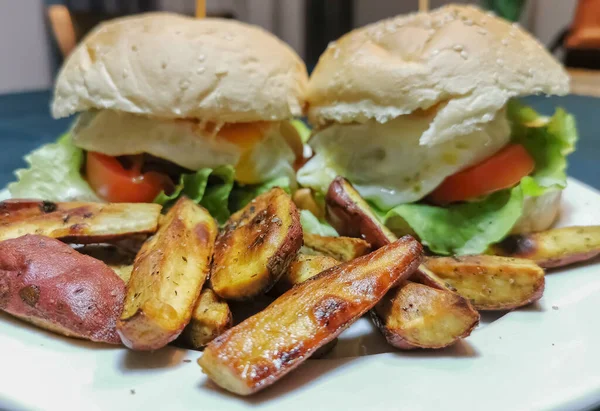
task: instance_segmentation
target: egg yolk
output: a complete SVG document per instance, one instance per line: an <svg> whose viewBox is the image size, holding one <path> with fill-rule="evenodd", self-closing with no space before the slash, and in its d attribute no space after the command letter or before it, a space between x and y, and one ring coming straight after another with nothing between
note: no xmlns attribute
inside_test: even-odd
<svg viewBox="0 0 600 411"><path fill-rule="evenodd" d="M236 167L236 180L245 184L254 184L260 182L260 177L257 172L252 158L252 148L264 139L269 124L264 122L255 122L253 123L232 123L224 125L219 131L218 136L226 141L235 145L241 150L241 155Z"/></svg>

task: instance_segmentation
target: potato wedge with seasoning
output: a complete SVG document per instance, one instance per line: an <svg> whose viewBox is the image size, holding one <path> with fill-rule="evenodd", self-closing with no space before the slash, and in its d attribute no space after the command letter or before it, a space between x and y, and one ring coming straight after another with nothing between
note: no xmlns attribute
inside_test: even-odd
<svg viewBox="0 0 600 411"><path fill-rule="evenodd" d="M232 326L232 314L227 303L215 294L213 290L206 288L202 290L195 307L190 321L178 339L185 345L194 349L200 349L205 346L216 337L220 335Z"/></svg>
<svg viewBox="0 0 600 411"><path fill-rule="evenodd" d="M326 219L341 235L364 239L371 245L374 250L396 240L397 238L386 226L382 224L372 211L368 204L345 178L338 176L334 180L330 185L326 197Z"/></svg>
<svg viewBox="0 0 600 411"><path fill-rule="evenodd" d="M409 235L370 254L331 268L291 289L276 300L264 310L227 331L208 344L198 362L206 374L218 385L236 394L247 395L254 393L270 385L298 366L319 348L335 338L345 329L375 305L392 287L412 274L422 259L422 246Z"/></svg>
<svg viewBox="0 0 600 411"><path fill-rule="evenodd" d="M474 308L481 310L503 310L512 309L526 305L538 300L542 296L545 284L544 270L531 260L483 255L475 256L447 257L429 257L424 260L423 264L433 275L426 276L439 286L454 290L460 295L470 301ZM435 286L431 281L428 285Z"/></svg>
<svg viewBox="0 0 600 411"><path fill-rule="evenodd" d="M58 203L38 200L20 199L9 199L0 202L0 224L6 224L10 222L19 221L28 218L58 211L64 211L80 207L87 204L83 202L66 202Z"/></svg>
<svg viewBox="0 0 600 411"><path fill-rule="evenodd" d="M69 246L55 239L36 235L26 235L21 237L0 242L0 310L47 330L70 337L80 338L102 343L120 344L121 340L117 334L116 325L123 303L125 292L125 284L112 270L99 260L79 253Z"/></svg>
<svg viewBox="0 0 600 411"><path fill-rule="evenodd" d="M108 204L96 203L83 203L79 206L69 203L52 203L36 202L40 205L13 211L23 218L15 218L12 211L4 212L0 221L0 241L21 236L27 234L35 234L60 239L67 242L85 244L115 241L140 233L150 234L156 231L161 210L161 206L157 204L129 203ZM4 210L9 210L15 206L7 207L4 202Z"/></svg>
<svg viewBox="0 0 600 411"><path fill-rule="evenodd" d="M154 350L162 347L178 337L190 320L198 297L207 276L218 228L215 221L205 209L186 198L181 198L166 214L157 233L145 243L135 259L123 308L117 328L123 342L127 347L137 350Z"/></svg>
<svg viewBox="0 0 600 411"><path fill-rule="evenodd" d="M340 264L341 263L337 260L328 256L310 255L299 254L295 260L291 263L289 268L276 284L274 290L280 294L282 294L290 289L294 286L303 282L330 268Z"/></svg>
<svg viewBox="0 0 600 411"><path fill-rule="evenodd" d="M466 299L451 291L434 288L425 285L412 282L407 282L402 285L391 290L375 307L370 313L373 321L378 327L390 345L402 349L411 349L418 348L437 349L446 347L469 335L479 322L479 314L469 303Z"/></svg>
<svg viewBox="0 0 600 411"><path fill-rule="evenodd" d="M102 261L109 267L126 283L129 281L133 267L133 262L135 258L135 254L128 250L112 244L91 244L74 248L79 252Z"/></svg>
<svg viewBox="0 0 600 411"><path fill-rule="evenodd" d="M304 233L304 246L342 262L348 261L366 254L370 252L370 244L363 240L358 238L344 237L332 237L324 236L308 233Z"/></svg>
<svg viewBox="0 0 600 411"><path fill-rule="evenodd" d="M491 253L496 255L531 259L544 268L561 267L594 258L600 254L600 226L574 226L563 228L553 229L542 232L511 236L491 247Z"/></svg>
<svg viewBox="0 0 600 411"><path fill-rule="evenodd" d="M298 211L290 196L280 188L275 188L257 197L241 210L232 215L217 238L211 271L211 287L217 295L227 300L244 300L251 299L270 290L280 277L284 274L302 246L302 231Z"/></svg>

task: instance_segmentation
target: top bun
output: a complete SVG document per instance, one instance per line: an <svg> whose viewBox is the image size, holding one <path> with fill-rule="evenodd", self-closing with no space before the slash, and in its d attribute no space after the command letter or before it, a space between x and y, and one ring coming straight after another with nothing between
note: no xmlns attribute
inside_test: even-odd
<svg viewBox="0 0 600 411"><path fill-rule="evenodd" d="M74 51L63 66L56 82L52 111L53 117L63 117L90 109L107 109L166 118L198 118L213 121L231 122L274 121L302 115L307 78L306 67L297 54L286 44L271 34L258 27L230 20L209 18L199 19L167 13L149 13L141 15L116 19L102 24L90 33Z"/></svg>
<svg viewBox="0 0 600 411"><path fill-rule="evenodd" d="M569 92L569 78L563 68L544 48L540 43L517 25L483 12L476 7L451 5L430 12L407 15L381 21L349 33L330 45L319 61L310 79L308 89L309 117L313 123L338 122L362 122L372 119L383 122L419 109L426 109L440 103L447 103L448 112L439 126L455 125L457 113L463 110L481 113L489 121L495 112L511 97L541 93L562 95ZM463 101L452 103L455 98Z"/></svg>

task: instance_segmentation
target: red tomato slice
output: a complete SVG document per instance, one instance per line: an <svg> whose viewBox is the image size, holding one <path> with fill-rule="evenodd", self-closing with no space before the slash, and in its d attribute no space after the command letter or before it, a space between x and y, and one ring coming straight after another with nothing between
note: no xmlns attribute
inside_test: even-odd
<svg viewBox="0 0 600 411"><path fill-rule="evenodd" d="M110 202L152 202L161 191L169 186L169 182L168 177L157 172L153 172L141 173L141 157L134 158L134 166L130 169L125 169L116 158L95 152L87 152L86 171L87 181L100 197Z"/></svg>
<svg viewBox="0 0 600 411"><path fill-rule="evenodd" d="M534 170L535 164L533 159L522 145L510 144L492 156L477 164L448 177L427 197L432 203L442 205L454 202L462 201L484 195L514 186L524 177L528 175Z"/></svg>

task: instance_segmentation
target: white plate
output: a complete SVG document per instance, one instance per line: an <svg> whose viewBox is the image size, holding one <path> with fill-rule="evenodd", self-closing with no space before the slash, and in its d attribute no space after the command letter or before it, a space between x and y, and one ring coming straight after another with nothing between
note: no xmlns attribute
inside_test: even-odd
<svg viewBox="0 0 600 411"><path fill-rule="evenodd" d="M213 410L267 409L281 411L323 409L351 409L464 410L585 409L600 403L600 265L592 263L552 272L548 275L544 297L535 305L503 315L490 316L469 338L452 348L438 351L395 352L389 349L364 317L342 335L331 359L311 360L270 388L250 398L242 398L227 394L209 383L195 362L201 353L168 347L155 353L140 353L63 338L36 329L5 315L0 315L0 408L59 410L125 409L164 410L190 409ZM565 194L560 226L600 224L600 196L598 192L571 179Z"/></svg>

